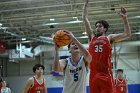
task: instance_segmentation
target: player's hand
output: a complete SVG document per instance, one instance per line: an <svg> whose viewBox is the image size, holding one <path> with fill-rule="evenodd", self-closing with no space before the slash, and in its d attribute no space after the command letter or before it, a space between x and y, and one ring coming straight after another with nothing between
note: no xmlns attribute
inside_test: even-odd
<svg viewBox="0 0 140 93"><path fill-rule="evenodd" d="M84 8L84 7L88 5L89 0L84 0L84 5L83 10Z"/></svg>
<svg viewBox="0 0 140 93"><path fill-rule="evenodd" d="M52 36L54 44L55 50L58 51L60 47L57 45L54 39L54 34L52 34Z"/></svg>
<svg viewBox="0 0 140 93"><path fill-rule="evenodd" d="M86 5L89 1L90 0L84 0L85 2Z"/></svg>
<svg viewBox="0 0 140 93"><path fill-rule="evenodd" d="M72 32L66 30L63 32L67 32L65 33L70 36L71 39L75 37Z"/></svg>
<svg viewBox="0 0 140 93"><path fill-rule="evenodd" d="M54 47L56 51L58 51L60 47L57 45L55 41L54 42Z"/></svg>
<svg viewBox="0 0 140 93"><path fill-rule="evenodd" d="M121 7L121 9L119 13L119 14L122 18L126 18L127 17L126 10L124 7Z"/></svg>

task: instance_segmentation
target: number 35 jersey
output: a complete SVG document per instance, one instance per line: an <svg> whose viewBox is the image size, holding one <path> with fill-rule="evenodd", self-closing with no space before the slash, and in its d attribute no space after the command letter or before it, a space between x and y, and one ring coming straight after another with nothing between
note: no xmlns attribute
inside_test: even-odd
<svg viewBox="0 0 140 93"><path fill-rule="evenodd" d="M80 58L78 63L77 64L73 64L71 57L67 58L67 63L66 67L64 71L64 82L63 93L86 93L86 78L88 71L88 70L85 65L85 62L83 56L80 57L82 58Z"/></svg>
<svg viewBox="0 0 140 93"><path fill-rule="evenodd" d="M108 37L103 35L104 36L97 37L93 37L90 43L89 47L89 51L92 56L92 61L90 65L90 69L91 73L89 74L101 73L110 74L111 68L112 68L111 63L112 52L112 48L109 40Z"/></svg>

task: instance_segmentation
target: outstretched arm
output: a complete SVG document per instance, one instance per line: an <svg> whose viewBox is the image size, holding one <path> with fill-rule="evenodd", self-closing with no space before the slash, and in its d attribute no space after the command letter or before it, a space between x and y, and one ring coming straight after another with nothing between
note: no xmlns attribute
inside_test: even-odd
<svg viewBox="0 0 140 93"><path fill-rule="evenodd" d="M87 63L88 64L91 62L92 58L90 54L86 48L80 43L72 33L73 32L65 31L71 38L72 40L78 47L82 53L85 59L85 60Z"/></svg>
<svg viewBox="0 0 140 93"><path fill-rule="evenodd" d="M128 88L127 79L126 82L126 93L128 93Z"/></svg>
<svg viewBox="0 0 140 93"><path fill-rule="evenodd" d="M28 93L28 91L33 83L31 82L33 82L32 78L29 78L26 83L25 88L24 87L23 93Z"/></svg>
<svg viewBox="0 0 140 93"><path fill-rule="evenodd" d="M90 23L88 19L88 9L87 11L88 1L90 0L84 0L85 2L84 1L83 12L83 16L82 14L83 19L84 27L89 39L89 41L91 41L92 35L92 29Z"/></svg>
<svg viewBox="0 0 140 93"><path fill-rule="evenodd" d="M123 7L121 7L121 12L120 10L119 14L121 17L123 21L124 25L124 32L123 33L115 34L111 34L108 36L111 41L118 42L126 39L130 37L131 36L131 32L128 20L126 12L126 9Z"/></svg>
<svg viewBox="0 0 140 93"><path fill-rule="evenodd" d="M45 81L45 86L44 93L49 93L47 91L46 80Z"/></svg>
<svg viewBox="0 0 140 93"><path fill-rule="evenodd" d="M9 93L11 93L11 89L9 87Z"/></svg>
<svg viewBox="0 0 140 93"><path fill-rule="evenodd" d="M54 41L54 46L55 44L54 49L54 61L53 70L57 72L63 72L63 68L64 69L66 64L66 60L62 59L64 60L59 60L59 53L58 52L59 48Z"/></svg>

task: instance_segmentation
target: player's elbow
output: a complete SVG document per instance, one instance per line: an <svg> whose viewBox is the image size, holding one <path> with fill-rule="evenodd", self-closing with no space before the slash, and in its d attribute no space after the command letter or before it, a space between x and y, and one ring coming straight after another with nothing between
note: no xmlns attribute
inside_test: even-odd
<svg viewBox="0 0 140 93"><path fill-rule="evenodd" d="M91 54L90 56L89 60L90 59L89 61L91 64L92 58Z"/></svg>
<svg viewBox="0 0 140 93"><path fill-rule="evenodd" d="M59 72L59 69L57 67L53 67L54 72Z"/></svg>
<svg viewBox="0 0 140 93"><path fill-rule="evenodd" d="M92 56L89 54L87 57L88 64L89 62L90 64L92 60Z"/></svg>
<svg viewBox="0 0 140 93"><path fill-rule="evenodd" d="M130 33L124 33L124 37L127 38L129 38L133 35Z"/></svg>
<svg viewBox="0 0 140 93"><path fill-rule="evenodd" d="M128 37L131 37L132 35L131 31L129 34L128 32Z"/></svg>
<svg viewBox="0 0 140 93"><path fill-rule="evenodd" d="M128 37L128 38L132 36L131 30L128 30L126 34L125 32L126 37Z"/></svg>
<svg viewBox="0 0 140 93"><path fill-rule="evenodd" d="M62 70L58 67L54 66L53 68L54 72L60 72Z"/></svg>
<svg viewBox="0 0 140 93"><path fill-rule="evenodd" d="M133 35L131 33L127 33L126 37L129 38Z"/></svg>

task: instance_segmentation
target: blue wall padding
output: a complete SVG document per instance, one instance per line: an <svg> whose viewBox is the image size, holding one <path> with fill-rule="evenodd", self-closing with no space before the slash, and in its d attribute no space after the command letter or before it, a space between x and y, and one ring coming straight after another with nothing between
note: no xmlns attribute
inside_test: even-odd
<svg viewBox="0 0 140 93"><path fill-rule="evenodd" d="M140 84L130 84L132 85L128 85L128 93L140 93ZM50 88L46 89L48 90L48 93L62 93L63 88L62 87L59 87L55 88ZM87 93L90 93L89 89L89 85L87 88Z"/></svg>

